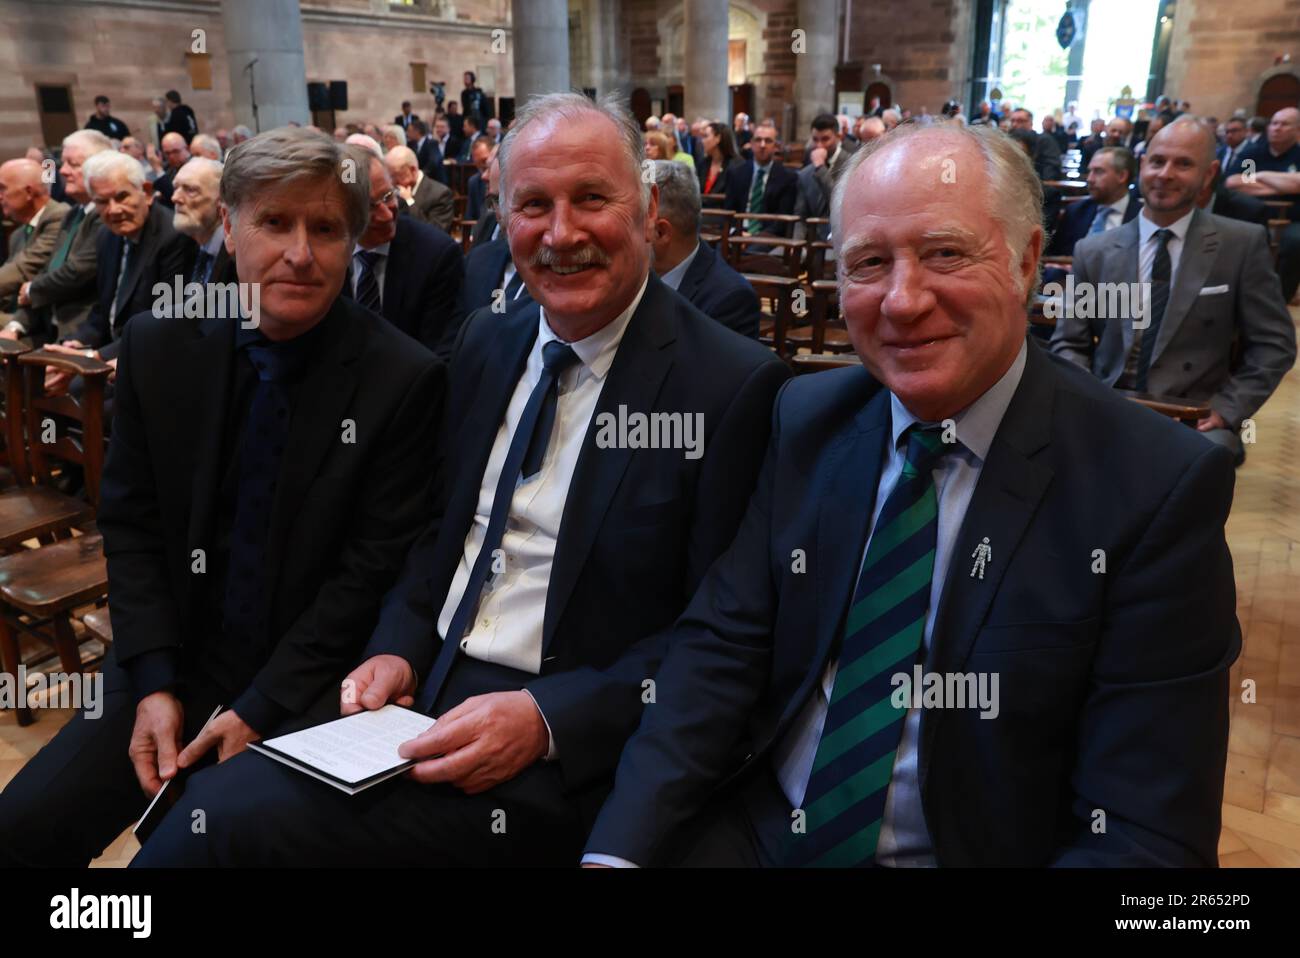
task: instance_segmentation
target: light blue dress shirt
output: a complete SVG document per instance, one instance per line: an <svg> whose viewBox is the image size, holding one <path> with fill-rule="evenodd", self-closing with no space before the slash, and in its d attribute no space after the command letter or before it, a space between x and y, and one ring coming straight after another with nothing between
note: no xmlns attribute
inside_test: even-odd
<svg viewBox="0 0 1300 958"><path fill-rule="evenodd" d="M953 556L952 551L996 433L1024 372L1026 346L1022 344L1019 354L1001 378L976 401L953 417L957 446L941 459L934 473L938 503L937 540L929 603L924 630L925 651L930 649L934 619ZM923 812L918 775L918 751L921 710L913 707L908 711L897 750L877 848L876 863L891 866L934 866L935 859ZM782 740L777 743L772 760L781 788L794 809L802 805L826 718L838 662L829 662L821 683ZM906 445L900 441L909 426L920 421L891 395L891 445L879 479L872 518L872 531L906 460ZM982 536L989 531L995 563L998 555L997 530L973 530Z"/></svg>
<svg viewBox="0 0 1300 958"><path fill-rule="evenodd" d="M674 290L678 290L682 280L699 252L699 242L688 256L670 270L659 277L662 282Z"/></svg>

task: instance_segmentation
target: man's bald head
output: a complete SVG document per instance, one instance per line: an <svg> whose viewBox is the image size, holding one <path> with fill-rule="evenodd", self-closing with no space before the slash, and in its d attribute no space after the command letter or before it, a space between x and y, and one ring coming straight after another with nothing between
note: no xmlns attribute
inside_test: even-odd
<svg viewBox="0 0 1300 958"><path fill-rule="evenodd" d="M385 164L395 185L402 187L413 187L418 179L419 168L418 159L414 151L405 146L398 146L389 150L385 157Z"/></svg>
<svg viewBox="0 0 1300 958"><path fill-rule="evenodd" d="M169 168L173 171L178 171L191 157L189 149L183 136L178 133L173 132L163 135L161 142L161 150Z"/></svg>
<svg viewBox="0 0 1300 958"><path fill-rule="evenodd" d="M1198 117L1185 114L1164 125L1152 135L1147 149L1167 143L1173 138L1197 151L1207 168L1215 159L1217 146L1214 127Z"/></svg>
<svg viewBox="0 0 1300 958"><path fill-rule="evenodd" d="M49 187L42 179L42 165L25 157L0 163L0 205L6 217L17 223L26 224L49 200Z"/></svg>
<svg viewBox="0 0 1300 958"><path fill-rule="evenodd" d="M1283 153L1292 148L1300 139L1300 109L1293 107L1287 107L1274 113L1269 123L1267 131L1267 140L1271 151L1276 154Z"/></svg>

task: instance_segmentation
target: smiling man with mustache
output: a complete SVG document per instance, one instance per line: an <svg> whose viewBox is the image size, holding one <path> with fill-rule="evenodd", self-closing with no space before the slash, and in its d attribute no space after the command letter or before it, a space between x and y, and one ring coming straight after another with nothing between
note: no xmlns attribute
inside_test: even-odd
<svg viewBox="0 0 1300 958"><path fill-rule="evenodd" d="M733 536L767 441L773 396L789 372L768 350L709 319L659 281L649 267L657 204L655 187L641 178L642 138L627 108L613 99L593 102L580 94L553 94L528 101L499 148L502 226L531 301L515 300L504 314L481 308L465 322L451 362L444 479L427 532L409 553L404 574L385 601L363 663L351 673L341 710L349 714L395 702L437 715L437 725L402 748L416 763L407 778L383 784L359 801L251 752L196 778L183 800L140 854L139 864L430 865L567 864L575 860L623 745L639 719L662 648L657 635L677 617L706 569ZM704 451L598 443L599 418L620 411L703 416ZM194 807L207 810L208 833L194 836L188 823Z"/></svg>

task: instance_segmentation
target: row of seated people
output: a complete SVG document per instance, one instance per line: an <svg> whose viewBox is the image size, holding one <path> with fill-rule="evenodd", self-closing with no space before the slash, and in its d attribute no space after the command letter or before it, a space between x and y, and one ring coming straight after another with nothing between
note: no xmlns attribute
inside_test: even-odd
<svg viewBox="0 0 1300 958"><path fill-rule="evenodd" d="M1219 245L1204 239L1228 222L1192 208L1210 170L1200 125L1175 122L1159 135L1177 175L1143 191L1155 246L1149 282L1176 288L1140 336L1131 316L1089 338L1070 328L1049 354L1024 335L1043 245L1041 191L1027 155L999 131L904 125L851 157L830 200L846 318L864 367L797 379L772 352L696 309L656 273L659 195L642 173L642 137L622 104L556 93L528 101L496 156L511 262L526 293L459 322L448 364L373 308L382 264L358 257L358 240L393 217L394 191L379 153L294 127L264 132L231 152L219 181L222 225L241 280L261 290L257 324L139 312L119 322L114 427L99 500L114 638L101 714L76 716L0 793L0 860L8 864L85 864L111 842L166 780L207 760L137 857L140 865L642 864L1133 865L1214 863L1226 756L1228 670L1241 650L1232 567L1222 528L1232 499L1233 458L1222 446L1125 401L1110 387L1116 336L1132 342L1139 382L1196 349L1214 412L1232 430L1253 415L1295 360L1295 336L1273 276L1257 272L1264 231L1244 225ZM390 702L439 718L402 749L412 772L357 800L247 750L257 738ZM913 671L1000 678L990 701L945 710L898 698L895 676ZM1219 321L1253 337L1245 317L1270 331L1238 369L1208 355L1225 341L1202 330ZM1195 277L1193 321L1174 319L1184 277ZM110 231L126 201L113 193L102 204ZM91 160L92 194L116 164ZM958 164L961 189L950 187L940 156ZM1094 574L1098 548L1112 573Z"/></svg>

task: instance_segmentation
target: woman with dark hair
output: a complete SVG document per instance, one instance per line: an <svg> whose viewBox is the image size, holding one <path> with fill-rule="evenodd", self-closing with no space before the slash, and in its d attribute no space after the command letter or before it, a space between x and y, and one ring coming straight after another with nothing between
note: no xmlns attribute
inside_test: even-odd
<svg viewBox="0 0 1300 958"><path fill-rule="evenodd" d="M701 140L706 155L697 162L697 169L702 195L725 193L727 175L732 168L744 164L738 155L731 127L718 122L708 122L703 128Z"/></svg>

